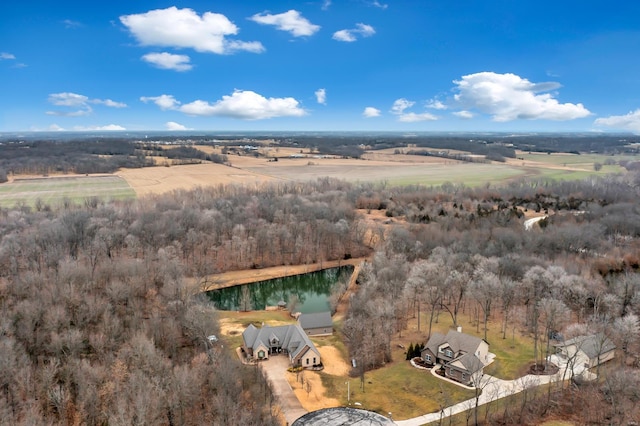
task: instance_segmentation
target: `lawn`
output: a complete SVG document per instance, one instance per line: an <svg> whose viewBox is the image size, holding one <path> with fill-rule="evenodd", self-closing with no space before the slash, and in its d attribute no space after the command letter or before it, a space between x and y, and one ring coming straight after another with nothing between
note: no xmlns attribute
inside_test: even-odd
<svg viewBox="0 0 640 426"><path fill-rule="evenodd" d="M428 313L423 312L421 330L417 331L417 318L409 319L408 328L392 338L392 362L381 368L365 373L364 390L362 390L360 377L352 377L319 373L325 391L323 397L337 400L342 405L360 403L359 407L375 411L383 414L394 413L394 419L404 419L436 411L441 408L473 397L475 392L433 377L430 371L416 369L405 360L406 348L411 344L425 342L427 338ZM500 319L496 318L488 323L487 339L490 344L490 351L496 354L496 361L486 369L487 373L503 379L515 379L525 374L533 359L532 343L531 338L521 333L518 328L509 330L504 340L500 331ZM222 331L226 344L234 349L242 344L241 331L251 323L259 326L263 323L273 325L285 324L294 322L285 311L268 312L264 311L242 312L219 311ZM343 359L348 361L348 350L341 337L339 330L341 325L338 321L334 335L312 339L318 347L329 346L336 348ZM482 323L478 331L471 317L463 313L458 319L465 333L484 338ZM433 324L432 332L446 333L453 325L449 315L441 312L438 322ZM350 400L347 402L347 386L350 391Z"/></svg>
<svg viewBox="0 0 640 426"><path fill-rule="evenodd" d="M0 207L10 208L21 205L33 207L39 202L43 206L48 205L52 207L60 205L66 200L76 204L81 204L87 199L94 197L105 200L124 199L135 198L135 192L124 179L111 175L105 176L83 176L61 177L49 177L29 179L18 179L8 183L0 184Z"/></svg>
<svg viewBox="0 0 640 426"><path fill-rule="evenodd" d="M501 319L496 316L488 321L487 339L490 352L496 355L495 361L484 372L506 380L514 379L526 374L527 369L533 362L533 339L521 331L519 327L513 328L508 328L506 339L502 339L501 326ZM426 343L427 338L429 314L423 311L421 331L417 332L417 320L412 318L409 322L409 330L403 332L403 338L395 337L394 344L401 344L407 348L409 344ZM478 328L470 315L463 313L458 316L458 324L462 326L462 331L467 334L481 338L485 338L482 322ZM454 326L450 316L445 313L440 313L438 322L433 324L432 332L439 332L445 334ZM393 356L403 356L400 351Z"/></svg>
<svg viewBox="0 0 640 426"><path fill-rule="evenodd" d="M405 419L436 411L441 408L473 397L474 391L465 389L434 377L430 371L416 369L407 361L400 360L392 363L385 367L365 373L364 392L361 387L360 377L352 378L337 377L321 373L322 380L328 395L339 400L342 405L347 405L347 381L349 382L350 402L352 406L378 412L385 415L391 412L394 419Z"/></svg>

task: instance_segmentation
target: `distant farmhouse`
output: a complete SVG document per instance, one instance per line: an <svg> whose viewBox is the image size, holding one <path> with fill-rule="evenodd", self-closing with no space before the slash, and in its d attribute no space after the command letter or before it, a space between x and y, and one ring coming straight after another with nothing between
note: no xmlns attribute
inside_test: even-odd
<svg viewBox="0 0 640 426"><path fill-rule="evenodd" d="M321 363L320 353L299 324L280 326L264 326L260 329L250 324L242 334L243 338L244 348L247 354L257 360L267 360L271 355L280 354L288 355L291 366L301 366L307 368L318 367Z"/></svg>
<svg viewBox="0 0 640 426"><path fill-rule="evenodd" d="M616 346L606 337L601 333L591 335L585 335L576 337L554 345L558 354L565 358L574 358L579 362L583 362L586 368L592 368L614 358Z"/></svg>
<svg viewBox="0 0 640 426"><path fill-rule="evenodd" d="M473 374L482 371L485 366L489 363L489 344L480 338L465 334L460 331L451 330L445 335L438 333L434 333L422 351L421 356L426 363L433 366L438 365L442 366L445 372L445 376L452 379L467 385L472 384L472 380Z"/></svg>
<svg viewBox="0 0 640 426"><path fill-rule="evenodd" d="M324 336L333 334L333 324L330 312L327 311L318 313L302 314L299 316L298 321L303 330L310 336Z"/></svg>

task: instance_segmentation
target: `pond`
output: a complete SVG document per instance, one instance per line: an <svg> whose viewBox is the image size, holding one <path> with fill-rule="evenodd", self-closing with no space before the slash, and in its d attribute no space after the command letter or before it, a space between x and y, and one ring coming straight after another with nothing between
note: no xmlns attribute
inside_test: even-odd
<svg viewBox="0 0 640 426"><path fill-rule="evenodd" d="M326 311L330 310L329 299L333 286L337 283L347 283L353 271L353 266L345 266L315 272L263 281L206 292L219 310L263 310L268 306L277 306L279 302L283 301L287 303L287 309L291 309L291 304L295 304L293 312L313 313Z"/></svg>

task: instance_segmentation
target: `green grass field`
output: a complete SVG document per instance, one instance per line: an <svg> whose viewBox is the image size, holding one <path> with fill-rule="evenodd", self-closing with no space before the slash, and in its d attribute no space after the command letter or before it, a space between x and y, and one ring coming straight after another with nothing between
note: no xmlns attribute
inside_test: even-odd
<svg viewBox="0 0 640 426"><path fill-rule="evenodd" d="M347 390L346 381L349 382L351 404L360 403L358 407L384 414L392 411L394 419L404 419L417 416L436 411L443 407L474 397L474 391L465 389L436 378L428 370L418 370L411 366L409 362L405 361L392 364L386 367L365 373L364 392L361 387L360 377L352 378L337 377L321 373L322 380L328 396L338 399L343 405L347 405Z"/></svg>
<svg viewBox="0 0 640 426"><path fill-rule="evenodd" d="M584 168L589 170L593 170L593 164L597 162L603 164L608 160L612 160L616 162L623 160L637 161L639 157L630 155L615 155L593 154L563 154L527 153L519 153L517 156L527 161L533 161L562 166ZM614 167L622 171L623 169L616 165Z"/></svg>
<svg viewBox="0 0 640 426"><path fill-rule="evenodd" d="M399 186L417 184L428 186L435 186L440 185L446 182L457 183L462 183L468 186L479 186L488 183L500 183L526 175L528 171L526 169L499 164L458 163L446 166L433 166L425 167L423 172L417 173L411 176L405 176L391 177L387 178L388 183L393 186Z"/></svg>
<svg viewBox="0 0 640 426"><path fill-rule="evenodd" d="M48 205L52 207L60 205L66 199L75 204L79 204L91 197L107 200L136 198L135 192L124 179L117 176L75 176L73 177L52 177L18 180L8 183L0 184L0 207L11 208L22 205L34 207L38 199L42 206Z"/></svg>

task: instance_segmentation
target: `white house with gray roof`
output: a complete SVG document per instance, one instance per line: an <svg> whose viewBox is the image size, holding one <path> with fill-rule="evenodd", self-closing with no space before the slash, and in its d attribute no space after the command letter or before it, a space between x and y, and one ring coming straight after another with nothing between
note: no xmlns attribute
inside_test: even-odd
<svg viewBox="0 0 640 426"><path fill-rule="evenodd" d="M560 355L566 358L574 358L584 363L586 368L592 368L614 358L616 347L611 340L606 337L603 333L598 333L591 335L584 335L573 338L554 345Z"/></svg>
<svg viewBox="0 0 640 426"><path fill-rule="evenodd" d="M288 355L291 365L296 366L301 366L307 368L315 367L321 364L321 360L320 353L299 324L280 326L270 326L266 325L261 328L258 328L251 324L245 330L242 335L243 337L244 349L248 355L258 360L267 360L271 355L280 354Z"/></svg>
<svg viewBox="0 0 640 426"><path fill-rule="evenodd" d="M455 330L451 330L445 335L438 333L434 333L431 337L422 351L421 356L426 363L434 366L438 364L444 368L445 376L467 385L471 384L473 374L482 370L490 362L489 353L489 345L485 340Z"/></svg>

